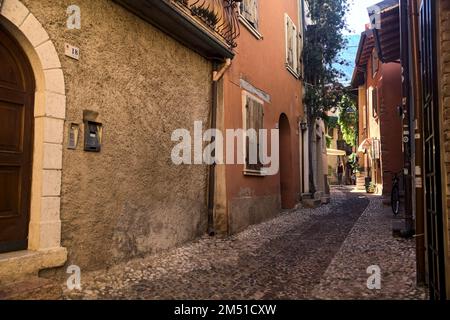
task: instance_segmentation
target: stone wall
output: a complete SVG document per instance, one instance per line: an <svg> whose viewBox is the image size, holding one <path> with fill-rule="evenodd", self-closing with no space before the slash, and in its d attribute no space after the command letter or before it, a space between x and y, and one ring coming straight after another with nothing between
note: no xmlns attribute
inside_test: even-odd
<svg viewBox="0 0 450 320"><path fill-rule="evenodd" d="M113 2L106 0L80 0L76 3L81 9L81 30L67 30L66 25L67 17L66 10L72 1L24 0L25 4L47 31L60 58L66 84L67 107L63 151L61 205L62 244L69 252L68 263L87 268L100 268L120 261L170 248L201 235L206 231L207 217L206 204L207 170L206 166L174 166L171 161L171 150L175 143L171 142L172 131L178 128L192 129L195 120L203 121L207 126L211 92L211 63ZM99 113L98 121L103 124L103 144L101 153L88 153L83 151L83 110L91 110ZM80 140L76 150L67 149L68 126L73 122L81 125ZM64 43L69 43L80 48L81 54L80 62L64 56Z"/></svg>
<svg viewBox="0 0 450 320"><path fill-rule="evenodd" d="M441 96L443 108L443 115L444 119L442 128L445 152L444 160L445 158L447 193L446 201L447 205L447 217L448 221L447 225L450 229L450 215L448 214L450 209L450 2L442 0L440 2L440 32L439 36L440 38L440 55L441 59L438 65L440 69L440 74L439 78L441 82ZM448 248L450 248L450 238L447 233ZM448 257L450 260L450 251Z"/></svg>

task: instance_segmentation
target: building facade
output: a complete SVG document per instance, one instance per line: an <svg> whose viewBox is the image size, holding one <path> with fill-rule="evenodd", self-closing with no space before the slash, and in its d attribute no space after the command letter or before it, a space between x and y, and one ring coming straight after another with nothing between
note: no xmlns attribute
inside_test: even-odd
<svg viewBox="0 0 450 320"><path fill-rule="evenodd" d="M442 262L443 266L443 271L441 271L441 277L445 277L440 288L441 294L445 291L445 298L450 297L450 213L450 194L449 190L450 186L450 116L450 2L440 0L433 9L438 13L437 33L436 31L438 49L437 47L438 57L437 61L438 69L438 75L439 105L442 112L442 125L440 131L443 143L444 156L443 167L445 170L443 176L445 182L442 190L444 194L443 201L444 205L444 209L441 217L442 221L442 234L443 242L442 246L443 254ZM423 4L425 6L430 4Z"/></svg>
<svg viewBox="0 0 450 320"><path fill-rule="evenodd" d="M366 30L361 37L352 85L358 89L359 129L359 143L358 154L363 171L373 184L377 186L378 192L382 193L386 200L389 201L392 187L392 181L394 174L400 174L402 167L402 117L398 110L402 103L401 88L401 68L398 62L384 63L380 61L376 47L374 34L372 30Z"/></svg>
<svg viewBox="0 0 450 320"><path fill-rule="evenodd" d="M208 14L193 1L157 1L144 5L142 1L78 1L75 7L68 1L2 0L0 15L0 281L12 281L24 275L35 274L40 270L70 264L79 265L83 270L107 267L115 263L173 247L202 235L208 230L209 165L174 165L170 156L175 143L171 138L173 131L182 128L192 131L195 121L202 121L205 130L210 127L213 107L216 100L213 77L214 68L234 57L235 38L238 34L236 1L208 1Z"/></svg>
<svg viewBox="0 0 450 320"><path fill-rule="evenodd" d="M450 93L449 88L450 59L448 58L450 50L450 4L443 0L386 0L377 4L381 8L378 19L380 25L376 28L378 51L383 60L400 62L403 71L402 78L402 111L404 116L403 147L404 175L407 179L405 195L413 205L405 203L405 211L415 219L417 274L418 283L428 284L431 299L448 299L450 292L449 209L449 182L448 129L450 124L447 119Z"/></svg>
<svg viewBox="0 0 450 320"><path fill-rule="evenodd" d="M237 41L236 55L223 79L223 89L218 112L218 127L224 130L253 129L267 129L270 136L271 130L280 129L279 138L275 142L279 144L279 170L260 163L260 159L255 163L251 163L248 151L253 142L259 146L262 142L245 138L245 163L218 165L216 174L217 178L216 204L214 222L216 233L235 233L250 225L266 220L278 214L281 208L288 209L293 208L300 200L302 180L301 169L304 155L302 133L299 124L303 116L302 97L302 68L301 61L303 26L303 17L302 1L294 0L275 2L244 0L239 7L240 36ZM268 137L268 155L275 153L270 137ZM239 146L235 145L232 149L239 153Z"/></svg>

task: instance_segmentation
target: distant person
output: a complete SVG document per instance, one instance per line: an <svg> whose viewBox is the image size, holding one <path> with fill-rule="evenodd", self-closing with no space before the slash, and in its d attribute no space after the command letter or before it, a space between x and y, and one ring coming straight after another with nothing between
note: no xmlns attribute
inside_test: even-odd
<svg viewBox="0 0 450 320"><path fill-rule="evenodd" d="M338 178L338 183L341 187L342 185L343 175L344 171L344 167L342 163L343 162L340 162L337 168Z"/></svg>
<svg viewBox="0 0 450 320"><path fill-rule="evenodd" d="M347 162L346 165L346 184L348 185L352 185L353 183L352 176L353 172L352 164L349 162Z"/></svg>

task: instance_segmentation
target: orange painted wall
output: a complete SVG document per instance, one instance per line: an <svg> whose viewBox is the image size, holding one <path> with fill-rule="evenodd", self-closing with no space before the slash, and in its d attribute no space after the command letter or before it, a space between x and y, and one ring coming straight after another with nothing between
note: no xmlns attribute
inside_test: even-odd
<svg viewBox="0 0 450 320"><path fill-rule="evenodd" d="M242 95L243 90L240 86L240 79L243 79L271 96L271 103L264 102L264 128L269 129L275 129L281 114L285 112L289 121L291 133L290 153L292 159L290 168L291 174L291 180L289 184L289 191L292 195L293 201L298 200L300 192L300 183L299 140L298 119L303 116L302 97L302 83L289 72L285 65L285 16L286 12L300 31L298 0L288 0L284 1L259 1L259 31L264 39L258 40L246 27L241 24L241 34L237 42L236 56L224 78L224 92L225 112L224 123L226 128L243 128ZM235 199L280 196L280 175L263 177L243 176L244 165L226 165L227 198L228 210L230 215L230 205Z"/></svg>
<svg viewBox="0 0 450 320"><path fill-rule="evenodd" d="M380 83L381 89L381 99L380 103L381 107L380 118L381 144L382 160L383 182L383 195L390 195L392 188L392 172L399 173L403 166L402 141L402 119L399 115L397 107L401 105L402 97L401 70L400 64L392 63L382 65L382 79Z"/></svg>
<svg viewBox="0 0 450 320"><path fill-rule="evenodd" d="M365 86L366 92L366 98L370 99L367 91L370 86L378 88L378 108L379 110L377 119L373 118L368 101L366 99L367 112L367 117L368 137L379 137L381 142L381 169L377 173L379 178L381 178L383 186L383 195L390 194L392 183L392 172L398 172L401 170L403 157L402 150L402 126L401 119L398 115L397 106L401 105L402 94L401 79L401 66L397 63L380 64L379 69L374 78L372 75L372 61L370 58L366 70L366 82Z"/></svg>

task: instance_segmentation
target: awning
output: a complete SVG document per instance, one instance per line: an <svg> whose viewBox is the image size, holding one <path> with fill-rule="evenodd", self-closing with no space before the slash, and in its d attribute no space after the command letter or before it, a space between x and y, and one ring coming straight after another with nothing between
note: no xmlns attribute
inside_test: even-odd
<svg viewBox="0 0 450 320"><path fill-rule="evenodd" d="M368 138L364 140L360 145L361 146L359 146L357 151L363 153L368 149L369 149L372 144L372 139L370 138Z"/></svg>
<svg viewBox="0 0 450 320"><path fill-rule="evenodd" d="M327 149L327 155L332 156L346 156L346 152L342 150L332 149Z"/></svg>

